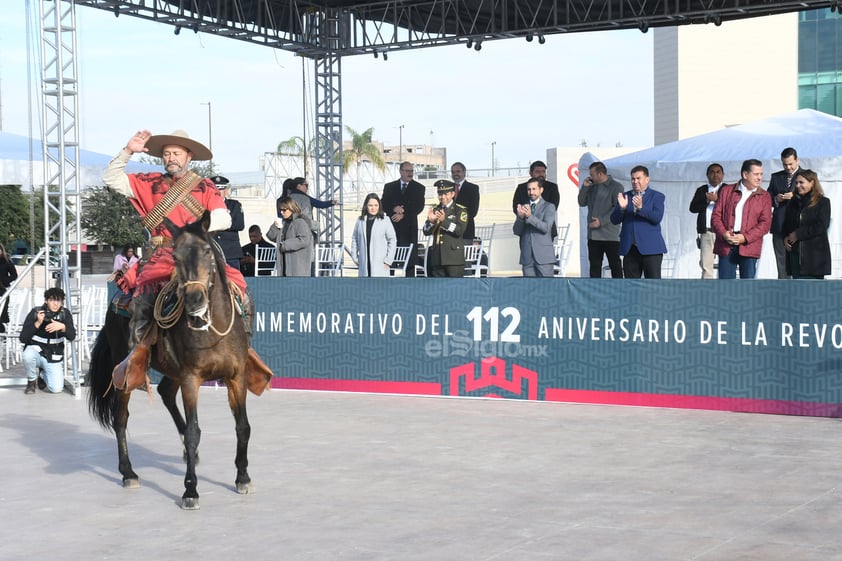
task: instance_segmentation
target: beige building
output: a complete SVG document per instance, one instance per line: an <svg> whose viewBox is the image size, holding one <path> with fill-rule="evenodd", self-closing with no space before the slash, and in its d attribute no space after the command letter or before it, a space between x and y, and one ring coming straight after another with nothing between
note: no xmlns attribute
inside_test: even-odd
<svg viewBox="0 0 842 561"><path fill-rule="evenodd" d="M436 169L446 169L447 161L447 149L443 147L436 147L424 144L405 144L393 146L387 146L379 141L372 141L372 143L380 149L386 163L399 163L403 161L411 161L416 167L425 167L430 166ZM350 141L344 141L342 149L347 150L351 149L352 145Z"/></svg>
<svg viewBox="0 0 842 561"><path fill-rule="evenodd" d="M724 22L720 27L712 24L654 28L654 143L661 144L792 111L798 110L798 13Z"/></svg>

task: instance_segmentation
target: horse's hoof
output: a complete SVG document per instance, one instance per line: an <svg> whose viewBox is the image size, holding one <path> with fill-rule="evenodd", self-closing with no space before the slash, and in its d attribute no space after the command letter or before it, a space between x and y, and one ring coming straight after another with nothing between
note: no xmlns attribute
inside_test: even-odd
<svg viewBox="0 0 842 561"><path fill-rule="evenodd" d="M140 482L138 478L124 478L123 481L123 487L127 489L135 489L140 487Z"/></svg>
<svg viewBox="0 0 842 561"><path fill-rule="evenodd" d="M183 497L181 507L184 510L196 510L200 509L198 496L197 498L191 498Z"/></svg>
<svg viewBox="0 0 842 561"><path fill-rule="evenodd" d="M239 494L255 494L255 487L251 481L247 483L236 483L236 492Z"/></svg>

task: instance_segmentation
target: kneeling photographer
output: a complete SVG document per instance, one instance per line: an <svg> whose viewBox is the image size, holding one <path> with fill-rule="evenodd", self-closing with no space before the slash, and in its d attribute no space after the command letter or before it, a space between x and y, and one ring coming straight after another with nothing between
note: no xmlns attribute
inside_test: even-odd
<svg viewBox="0 0 842 561"><path fill-rule="evenodd" d="M71 341L75 339L76 333L71 313L64 307L65 293L59 288L50 288L44 292L44 305L33 308L28 314L21 328L20 341L25 345L22 355L22 360L27 378L26 395L35 393L37 380L39 387L53 393L61 392L64 386L63 365L65 340ZM38 376L39 370L43 371L42 377Z"/></svg>

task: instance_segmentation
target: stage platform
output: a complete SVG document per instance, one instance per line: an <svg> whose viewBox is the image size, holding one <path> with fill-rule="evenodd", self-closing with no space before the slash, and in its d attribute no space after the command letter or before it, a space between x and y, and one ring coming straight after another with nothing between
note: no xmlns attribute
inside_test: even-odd
<svg viewBox="0 0 842 561"><path fill-rule="evenodd" d="M180 441L157 395L153 403L140 391L133 396L129 429L130 454L141 480L141 489L123 490L118 472L115 440L89 418L85 399L43 393L24 395L22 384L0 388L3 536L2 559L108 560L136 561L154 559L329 561L738 561L842 561L842 421L833 418L759 415L714 411L584 405L528 401L273 390L248 402L252 431L249 468L257 493L241 497L233 491L235 436L224 389L203 388L200 398L201 462L198 468L201 510L180 511L184 472Z"/></svg>

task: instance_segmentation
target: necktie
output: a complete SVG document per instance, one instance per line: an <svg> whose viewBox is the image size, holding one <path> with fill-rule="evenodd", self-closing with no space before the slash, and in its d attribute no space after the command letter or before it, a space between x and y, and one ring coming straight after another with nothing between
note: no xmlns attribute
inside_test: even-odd
<svg viewBox="0 0 842 561"><path fill-rule="evenodd" d="M792 175L788 175L787 178L787 190L788 192L791 188Z"/></svg>
<svg viewBox="0 0 842 561"><path fill-rule="evenodd" d="M535 210L536 204L537 203L532 202L530 206L531 206L531 212L533 215Z"/></svg>
<svg viewBox="0 0 842 561"><path fill-rule="evenodd" d="M459 191L460 187L460 183L456 183L455 188L455 195L458 196Z"/></svg>
<svg viewBox="0 0 842 561"><path fill-rule="evenodd" d="M401 184L401 192L404 192L407 184L403 182Z"/></svg>

